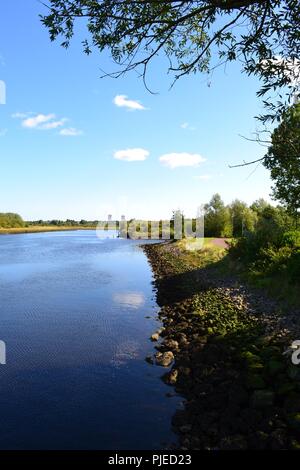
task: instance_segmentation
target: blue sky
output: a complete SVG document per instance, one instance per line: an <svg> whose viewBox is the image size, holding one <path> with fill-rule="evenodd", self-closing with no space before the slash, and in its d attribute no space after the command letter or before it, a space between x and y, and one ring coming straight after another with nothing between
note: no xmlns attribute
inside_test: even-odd
<svg viewBox="0 0 300 470"><path fill-rule="evenodd" d="M263 110L255 94L259 85L256 80L242 75L238 63L217 69L209 80L203 76L183 77L170 91L171 77L166 75L165 62L160 58L152 65L148 78L149 87L159 93L152 95L147 91L135 72L119 79L101 78L101 68L109 71L113 68L108 54L101 55L96 51L90 56L83 55L79 35L67 51L59 46L59 42L51 43L47 32L37 16L45 9L37 0L2 0L0 23L0 79L6 83L6 105L0 105L0 160L1 164L0 211L19 212L25 220L45 218L103 219L109 213L118 218L123 213L128 217L158 218L170 216L172 209L182 208L187 215L194 215L197 207L209 200L214 193L219 192L227 204L236 197L250 203L261 196L269 200L270 184L268 173L262 166L231 169L227 166L263 156L264 149L244 139L239 135L249 136L260 126L253 117ZM130 110L126 100L139 103L146 109ZM128 161L123 158L144 158L140 160ZM180 166L188 163L192 166Z"/></svg>

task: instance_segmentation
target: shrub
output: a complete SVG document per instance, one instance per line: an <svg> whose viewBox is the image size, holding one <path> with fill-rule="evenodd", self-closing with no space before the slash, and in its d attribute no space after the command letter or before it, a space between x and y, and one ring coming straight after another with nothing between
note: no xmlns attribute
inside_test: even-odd
<svg viewBox="0 0 300 470"><path fill-rule="evenodd" d="M288 246L293 248L300 247L300 232L299 230L296 230L292 231L288 231L283 234L282 239L282 246Z"/></svg>

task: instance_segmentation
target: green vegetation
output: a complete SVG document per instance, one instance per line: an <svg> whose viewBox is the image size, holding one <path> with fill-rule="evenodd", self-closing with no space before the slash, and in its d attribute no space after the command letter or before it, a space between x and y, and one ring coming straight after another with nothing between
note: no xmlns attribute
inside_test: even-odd
<svg viewBox="0 0 300 470"><path fill-rule="evenodd" d="M258 305L256 296L224 271L222 276L218 268L227 257L225 252L212 245L212 240L206 240L202 250L190 251L190 240L183 240L178 242L144 246L156 275L157 298L161 309L161 317L165 328L162 336L162 350L175 342L175 362L171 371L162 376L165 382L176 387L177 392L186 398L185 409L177 412L172 422L178 433L181 445L189 449L293 449L299 447L299 368L292 364L289 355L282 355L291 340L277 325L282 312L275 307L270 311L267 299ZM294 244L294 234L286 237ZM271 313L272 321L267 316Z"/></svg>
<svg viewBox="0 0 300 470"><path fill-rule="evenodd" d="M256 286L267 289L269 293L291 304L299 304L300 274L300 231L292 229L278 217L270 218L270 210L266 210L260 218L255 232L247 234L247 236L239 239L232 244L228 254L236 263L230 267L233 267Z"/></svg>
<svg viewBox="0 0 300 470"><path fill-rule="evenodd" d="M236 238L244 236L245 234L254 232L257 226L259 217L262 211L266 208L272 208L271 205L262 199L256 200L249 208L246 203L237 199L228 205L225 205L219 194L214 194L209 203L205 204L204 208L205 218L205 237L215 237ZM278 211L285 211L281 208L278 208Z"/></svg>
<svg viewBox="0 0 300 470"><path fill-rule="evenodd" d="M49 12L42 17L42 22L49 31L51 40L62 38L62 46L67 48L74 35L76 19L84 21L88 31L88 38L83 41L84 52L90 54L95 47L102 53L106 48L117 66L109 76L119 77L126 72L136 69L145 81L148 66L160 53L166 55L168 65L168 72L173 75L175 80L186 74L201 73L211 73L217 63L221 64L232 61L240 61L243 70L249 75L256 75L263 83L257 95L261 96L271 91L278 92L283 87L285 99L278 103L279 93L275 93L275 99L271 101L264 100L267 110L264 120L276 118L293 97L293 93L297 87L298 73L300 3L296 0L281 0L269 1L245 0L241 1L231 0L204 1L198 0L181 1L113 0L94 1L88 0L48 0Z"/></svg>
<svg viewBox="0 0 300 470"><path fill-rule="evenodd" d="M281 123L273 133L270 147L264 161L265 167L271 171L271 177L274 182L273 192L274 198L282 202L295 217L300 209L300 102L289 109L283 116Z"/></svg>
<svg viewBox="0 0 300 470"><path fill-rule="evenodd" d="M25 224L23 220L20 215L13 213L0 213L0 228L15 228L19 227L20 228L25 226Z"/></svg>
<svg viewBox="0 0 300 470"><path fill-rule="evenodd" d="M42 220L25 222L28 227L32 226L36 226L36 227L40 226L47 227L47 226L54 227L80 227L78 228L85 227L96 227L98 223L98 221L88 221L84 220L78 221L70 219L64 220L66 221L61 220L53 219L55 220L50 220L46 221Z"/></svg>
<svg viewBox="0 0 300 470"><path fill-rule="evenodd" d="M78 221L67 219L66 221L58 220L52 220L46 221L42 220L34 221L24 221L20 215L12 213L0 213L0 234L5 234L32 233L56 231L74 230L95 229L99 221L88 221L84 220ZM105 228L110 228L107 223Z"/></svg>

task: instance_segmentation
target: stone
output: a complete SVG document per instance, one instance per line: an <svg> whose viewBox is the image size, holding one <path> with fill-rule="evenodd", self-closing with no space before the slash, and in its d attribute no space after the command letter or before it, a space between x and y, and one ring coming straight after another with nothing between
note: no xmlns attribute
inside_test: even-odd
<svg viewBox="0 0 300 470"><path fill-rule="evenodd" d="M266 390L255 390L252 396L252 404L254 408L262 408L269 407L273 405L274 398L274 394L272 391Z"/></svg>
<svg viewBox="0 0 300 470"><path fill-rule="evenodd" d="M300 395L299 391L298 393L291 391L286 397L284 403L284 407L287 412L299 412L300 410Z"/></svg>
<svg viewBox="0 0 300 470"><path fill-rule="evenodd" d="M173 361L174 359L174 355L172 351L168 351L163 353L159 352L155 354L156 362L157 365L165 367L169 367Z"/></svg>
<svg viewBox="0 0 300 470"><path fill-rule="evenodd" d="M248 448L247 443L244 437L240 435L233 435L235 436L230 436L222 439L221 444L220 446L222 450L244 450Z"/></svg>
<svg viewBox="0 0 300 470"><path fill-rule="evenodd" d="M165 339L163 343L163 347L165 347L169 349L169 350L176 351L179 349L179 344L176 340L170 339Z"/></svg>
<svg viewBox="0 0 300 470"><path fill-rule="evenodd" d="M163 376L163 380L166 384L171 385L175 385L177 381L178 375L178 370L176 369L172 369L172 370Z"/></svg>
<svg viewBox="0 0 300 470"><path fill-rule="evenodd" d="M300 413L295 413L290 415L288 420L291 427L293 429L299 432L300 430Z"/></svg>
<svg viewBox="0 0 300 470"><path fill-rule="evenodd" d="M150 364L154 364L154 362L153 357L149 355L149 357L148 355L145 359L147 363L148 362Z"/></svg>
<svg viewBox="0 0 300 470"><path fill-rule="evenodd" d="M150 339L154 342L154 341L158 341L159 339L159 333L157 332L153 334L152 334Z"/></svg>
<svg viewBox="0 0 300 470"><path fill-rule="evenodd" d="M291 382L285 382L287 383L280 384L277 391L278 395L286 395L295 390L295 384Z"/></svg>
<svg viewBox="0 0 300 470"><path fill-rule="evenodd" d="M189 433L192 429L192 425L188 424L184 425L179 427L179 431L184 434Z"/></svg>

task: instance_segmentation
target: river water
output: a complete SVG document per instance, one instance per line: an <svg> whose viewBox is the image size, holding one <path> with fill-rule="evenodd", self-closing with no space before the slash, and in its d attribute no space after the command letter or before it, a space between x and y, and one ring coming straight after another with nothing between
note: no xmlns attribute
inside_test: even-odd
<svg viewBox="0 0 300 470"><path fill-rule="evenodd" d="M159 378L165 370L145 363L145 356L153 352L153 344L148 340L151 333L160 325L157 319L158 308L153 289L151 268L137 241L114 238L97 238L94 231L76 231L0 236L0 339L6 343L7 352L6 365L0 365L0 449L160 449L175 441L171 428L171 418L178 404L178 398L166 398L169 388Z"/></svg>

